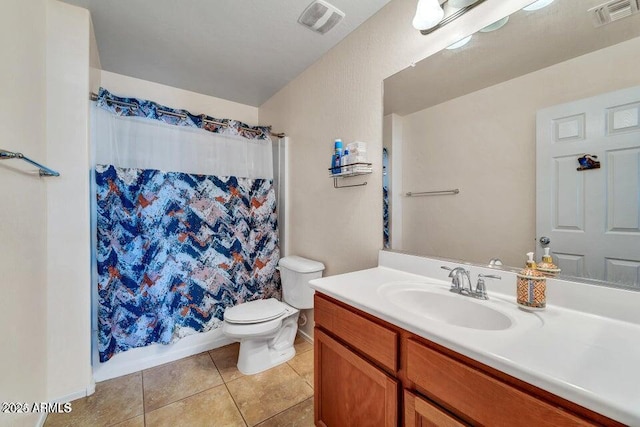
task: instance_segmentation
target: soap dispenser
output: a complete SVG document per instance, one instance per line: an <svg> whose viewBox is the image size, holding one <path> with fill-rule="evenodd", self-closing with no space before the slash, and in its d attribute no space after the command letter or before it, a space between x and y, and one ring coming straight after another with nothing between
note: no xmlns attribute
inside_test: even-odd
<svg viewBox="0 0 640 427"><path fill-rule="evenodd" d="M517 302L520 308L533 311L542 310L546 307L546 277L539 271L533 258L534 252L527 253L528 258L525 268L517 274Z"/></svg>
<svg viewBox="0 0 640 427"><path fill-rule="evenodd" d="M550 247L545 247L544 250L544 254L542 257L542 261L537 267L538 270L551 275L554 275L561 272L561 270L558 266L553 263L553 260L550 254Z"/></svg>

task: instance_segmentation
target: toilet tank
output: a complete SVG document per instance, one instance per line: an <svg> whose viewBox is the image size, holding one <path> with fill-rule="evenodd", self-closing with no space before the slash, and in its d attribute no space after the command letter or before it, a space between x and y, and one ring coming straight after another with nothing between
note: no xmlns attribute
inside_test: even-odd
<svg viewBox="0 0 640 427"><path fill-rule="evenodd" d="M321 262L316 261L297 256L289 256L279 259L279 267L282 285L283 301L292 306L299 309L308 309L313 308L313 299L314 291L308 284L309 280L320 278L325 267Z"/></svg>

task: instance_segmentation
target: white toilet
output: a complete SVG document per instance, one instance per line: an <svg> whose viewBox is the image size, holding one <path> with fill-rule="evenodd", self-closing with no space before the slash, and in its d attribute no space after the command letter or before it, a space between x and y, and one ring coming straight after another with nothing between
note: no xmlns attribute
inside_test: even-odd
<svg viewBox="0 0 640 427"><path fill-rule="evenodd" d="M258 373L290 360L295 354L294 342L298 326L299 309L312 309L314 290L308 286L309 280L321 277L325 267L322 263L296 256L290 256L279 259L283 298L284 303L273 298L248 302L227 309L224 314L223 332L227 337L240 342L240 350L237 365L239 371L247 375Z"/></svg>

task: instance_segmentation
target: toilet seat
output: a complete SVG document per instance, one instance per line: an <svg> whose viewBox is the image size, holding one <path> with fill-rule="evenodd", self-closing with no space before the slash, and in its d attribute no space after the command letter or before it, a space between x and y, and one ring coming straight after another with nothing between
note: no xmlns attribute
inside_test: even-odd
<svg viewBox="0 0 640 427"><path fill-rule="evenodd" d="M297 314L298 310L290 306L275 299L268 299L249 302L227 309L224 314L223 333L228 336L240 340L251 337L264 337L276 334L281 328L284 322L293 315Z"/></svg>
<svg viewBox="0 0 640 427"><path fill-rule="evenodd" d="M224 317L225 322L233 324L253 324L267 322L277 319L287 312L288 306L273 298L265 299L243 303L225 310Z"/></svg>

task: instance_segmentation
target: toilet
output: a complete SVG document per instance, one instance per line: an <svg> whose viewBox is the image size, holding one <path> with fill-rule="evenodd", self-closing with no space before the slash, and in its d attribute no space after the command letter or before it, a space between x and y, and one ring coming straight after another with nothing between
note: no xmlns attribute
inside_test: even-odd
<svg viewBox="0 0 640 427"><path fill-rule="evenodd" d="M240 372L246 375L255 374L288 361L295 356L294 342L298 326L299 309L312 309L314 291L308 284L309 280L320 278L325 267L322 263L297 256L289 256L280 259L278 268L281 276L283 303L273 298L248 302L226 309L224 315L223 330L224 336L241 343L237 367Z"/></svg>

